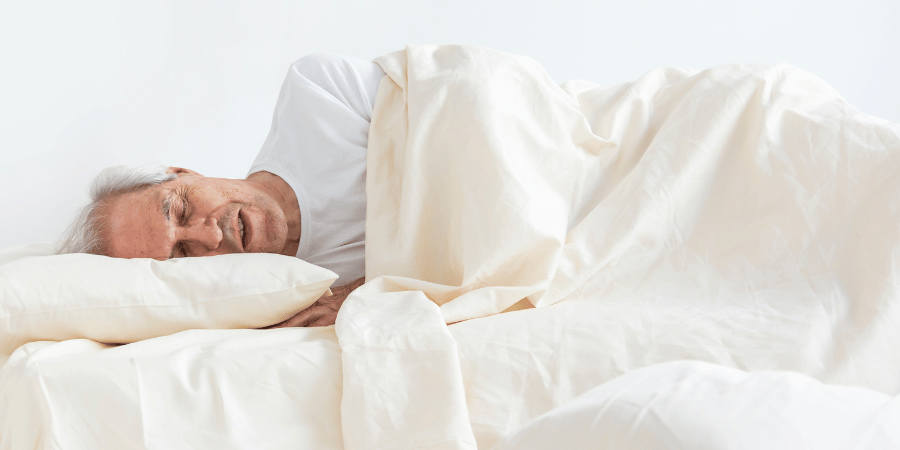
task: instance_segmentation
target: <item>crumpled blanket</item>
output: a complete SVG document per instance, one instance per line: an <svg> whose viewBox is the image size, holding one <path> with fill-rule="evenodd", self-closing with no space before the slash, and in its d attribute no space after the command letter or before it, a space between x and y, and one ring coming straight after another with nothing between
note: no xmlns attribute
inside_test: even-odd
<svg viewBox="0 0 900 450"><path fill-rule="evenodd" d="M603 86L580 80L557 86L534 60L474 46L416 46L376 59L388 74L380 86L370 131L367 169L366 284L349 297L338 319L337 334L344 350L344 410L392 418L366 430L358 414L344 417L345 445L348 429L364 430L353 442L385 442L400 429L418 429L420 448L472 448L470 431L457 425L469 419L485 424L485 443L506 418L469 393L473 386L523 397L530 393L508 389L470 363L466 350L482 348L470 356L483 362L485 346L473 341L458 342L462 372L452 367L447 338L433 320L437 313L449 324L494 315L526 301L539 309L519 312L508 323L536 325L548 306L547 341L538 335L494 355L497 366L552 367L581 375L579 383L674 359L695 358L738 368L796 370L830 383L861 386L888 393L900 393L900 183L900 126L856 111L821 79L790 65L725 65L700 72L666 67L650 71L635 82ZM398 300L415 310L430 310L428 338L442 342L433 366L426 346L412 345L425 335L361 333L355 324L382 307L396 309ZM392 384L396 374L428 387L429 401L457 414L444 422L421 421L402 412L417 399L407 384ZM545 381L532 404L548 408L585 391L561 373L521 374ZM578 332L570 331L565 311L579 311L579 318L603 317L606 327L616 322L601 311L619 312L628 322L617 328L593 329L579 321ZM602 341L612 345L596 373L578 366L578 355L603 355ZM400 353L379 369L372 354L389 354L393 342ZM367 358L375 371L360 370L360 360ZM379 400L352 391L377 391Z"/></svg>

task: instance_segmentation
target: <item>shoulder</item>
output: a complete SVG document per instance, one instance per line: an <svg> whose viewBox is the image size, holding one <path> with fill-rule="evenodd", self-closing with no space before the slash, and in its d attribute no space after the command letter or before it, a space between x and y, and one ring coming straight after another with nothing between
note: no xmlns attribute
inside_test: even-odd
<svg viewBox="0 0 900 450"><path fill-rule="evenodd" d="M323 87L332 86L350 86L360 84L364 87L374 80L379 81L385 74L377 63L359 58L333 53L320 52L307 55L294 62L289 68L291 73L304 78L315 84Z"/></svg>
<svg viewBox="0 0 900 450"><path fill-rule="evenodd" d="M305 84L313 85L338 100L365 116L370 115L376 93L381 80L385 73L378 64L364 59L328 52L318 52L304 56L290 65L288 77L301 78Z"/></svg>
<svg viewBox="0 0 900 450"><path fill-rule="evenodd" d="M289 68L304 76L315 77L325 74L332 74L351 73L359 66L364 66L372 63L363 59L345 55L327 52L319 52L306 55L295 61Z"/></svg>

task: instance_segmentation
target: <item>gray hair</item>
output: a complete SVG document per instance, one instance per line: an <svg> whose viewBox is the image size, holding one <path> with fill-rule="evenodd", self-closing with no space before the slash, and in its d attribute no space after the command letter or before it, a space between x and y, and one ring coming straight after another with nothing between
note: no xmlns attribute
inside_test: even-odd
<svg viewBox="0 0 900 450"><path fill-rule="evenodd" d="M99 211L108 199L123 194L165 182L176 178L176 174L168 173L168 167L158 164L149 164L141 166L116 166L107 168L101 171L93 181L90 188L90 194L91 202L80 210L57 244L56 254L80 253L102 254L106 249L101 237L102 218Z"/></svg>

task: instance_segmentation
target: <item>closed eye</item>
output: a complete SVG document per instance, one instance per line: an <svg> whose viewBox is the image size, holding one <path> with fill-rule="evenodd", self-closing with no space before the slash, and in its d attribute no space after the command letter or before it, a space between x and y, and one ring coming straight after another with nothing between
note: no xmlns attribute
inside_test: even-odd
<svg viewBox="0 0 900 450"><path fill-rule="evenodd" d="M170 257L170 259L175 258L180 258L189 256L187 252L187 246L182 242L177 242L173 247Z"/></svg>
<svg viewBox="0 0 900 450"><path fill-rule="evenodd" d="M181 203L181 207L179 217L178 217L180 226L186 225L190 210L190 203L187 194L188 194L187 189L183 187L177 190L176 193Z"/></svg>

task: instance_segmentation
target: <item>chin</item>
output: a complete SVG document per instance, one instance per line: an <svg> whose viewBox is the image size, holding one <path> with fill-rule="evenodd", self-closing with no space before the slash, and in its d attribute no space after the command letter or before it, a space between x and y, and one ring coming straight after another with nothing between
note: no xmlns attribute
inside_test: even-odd
<svg viewBox="0 0 900 450"><path fill-rule="evenodd" d="M245 250L249 253L266 253L281 254L284 249L284 244L279 245L279 244L276 240L275 242L264 244L258 247L253 246L249 249Z"/></svg>

